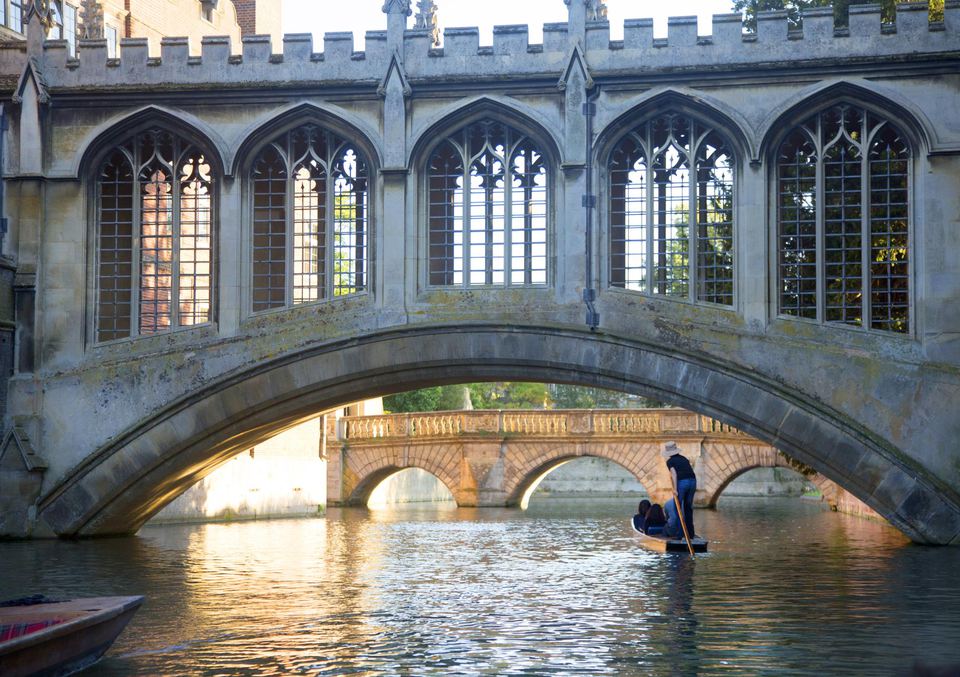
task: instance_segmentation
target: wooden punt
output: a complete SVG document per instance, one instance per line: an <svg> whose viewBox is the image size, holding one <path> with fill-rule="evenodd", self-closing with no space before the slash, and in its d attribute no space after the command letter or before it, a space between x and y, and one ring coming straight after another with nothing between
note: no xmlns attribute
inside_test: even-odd
<svg viewBox="0 0 960 677"><path fill-rule="evenodd" d="M0 675L7 677L68 675L90 666L103 656L143 602L143 596L127 596L78 599L60 602L44 602L20 606L0 607L0 637L7 637L6 641L0 641Z"/></svg>
<svg viewBox="0 0 960 677"><path fill-rule="evenodd" d="M638 529L631 518L630 524L633 530L638 536L640 544L644 547L651 550L659 552L689 552L686 541L683 537L679 538L674 538L663 536L646 534ZM708 546L708 541L696 535L691 542L694 552L707 552Z"/></svg>

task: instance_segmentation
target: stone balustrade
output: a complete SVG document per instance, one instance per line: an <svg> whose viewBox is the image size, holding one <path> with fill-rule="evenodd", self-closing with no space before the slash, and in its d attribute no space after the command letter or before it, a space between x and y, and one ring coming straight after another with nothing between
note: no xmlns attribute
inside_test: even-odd
<svg viewBox="0 0 960 677"><path fill-rule="evenodd" d="M339 419L337 438L350 444L361 444L367 441L394 440L408 438L452 437L464 435L485 435L547 437L634 437L638 435L703 436L747 436L734 427L711 418L680 409L652 410L517 410L433 412L350 417Z"/></svg>

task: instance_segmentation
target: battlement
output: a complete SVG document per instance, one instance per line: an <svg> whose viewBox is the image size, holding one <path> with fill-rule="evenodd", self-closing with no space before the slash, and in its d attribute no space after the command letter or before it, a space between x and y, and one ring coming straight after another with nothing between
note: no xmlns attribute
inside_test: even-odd
<svg viewBox="0 0 960 677"><path fill-rule="evenodd" d="M836 28L831 7L806 11L801 28L791 29L785 11L760 12L755 32L744 32L740 14L715 14L710 35L699 35L696 16L669 18L667 38L655 38L652 19L625 20L622 40L611 40L609 22L581 23L582 34L572 28L574 22L544 24L542 43L530 43L527 25L496 26L491 46L481 46L478 28L446 28L442 47L433 48L428 30L406 30L396 36L385 30L367 31L365 50L356 51L353 33L325 33L321 51L317 51L310 34L286 34L280 52L274 53L268 36L247 36L238 46L225 37L203 37L199 56L192 55L188 38L163 38L159 57L151 57L146 39L123 39L118 58L108 58L105 40L80 41L77 56L71 58L65 40L46 41L43 45L43 69L50 89L114 87L136 88L162 86L184 88L214 83L229 87L258 82L346 84L380 82L395 51L399 52L408 80L479 80L509 77L553 77L563 70L575 43L580 45L593 76L627 71L644 72L732 68L763 64L892 58L960 51L960 0L947 0L942 22L929 23L927 2L899 3L895 23L882 24L880 5L851 6L848 27ZM7 52L0 60L0 68L11 67L14 60L22 62L23 51Z"/></svg>

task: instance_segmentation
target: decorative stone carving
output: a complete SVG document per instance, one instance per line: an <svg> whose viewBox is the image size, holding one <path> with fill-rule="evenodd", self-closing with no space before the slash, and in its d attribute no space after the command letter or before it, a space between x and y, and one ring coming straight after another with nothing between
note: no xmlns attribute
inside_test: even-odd
<svg viewBox="0 0 960 677"><path fill-rule="evenodd" d="M437 13L438 8L436 4L433 0L418 0L418 11L415 20L414 28L418 30L428 30L431 34L431 45L438 48L440 44L440 31L438 26Z"/></svg>
<svg viewBox="0 0 960 677"><path fill-rule="evenodd" d="M48 87L42 71L39 59L35 57L31 57L28 61L12 97L12 102L16 104L21 104L23 100L24 89L29 86L32 80L37 92L37 101L42 104L46 104L50 102L50 97Z"/></svg>
<svg viewBox="0 0 960 677"><path fill-rule="evenodd" d="M587 0L587 21L607 21L608 17L608 11L604 0Z"/></svg>
<svg viewBox="0 0 960 677"><path fill-rule="evenodd" d="M5 436L0 444L0 537L24 537L30 534L30 525L35 519L36 502L40 494L44 472L47 468L47 464L33 449L24 431L19 428L13 428Z"/></svg>
<svg viewBox="0 0 960 677"><path fill-rule="evenodd" d="M103 39L104 35L104 29L103 12L98 0L81 0L81 7L83 20L79 28L80 38L84 40L94 40Z"/></svg>
<svg viewBox="0 0 960 677"><path fill-rule="evenodd" d="M605 0L583 0L586 10L586 21L608 21L608 10L605 3ZM564 0L565 4L569 6L571 1L572 0Z"/></svg>
<svg viewBox="0 0 960 677"><path fill-rule="evenodd" d="M386 98L391 78L395 77L399 79L399 83L403 97L407 97L411 95L412 89L407 78L402 62L398 54L394 54L388 67L387 72L378 87L377 91L379 96Z"/></svg>
<svg viewBox="0 0 960 677"><path fill-rule="evenodd" d="M411 6L411 0L386 0L382 8L382 11L387 14L399 13L409 17L412 13Z"/></svg>
<svg viewBox="0 0 960 677"><path fill-rule="evenodd" d="M34 15L38 16L41 24L47 29L54 27L56 23L55 13L52 0L28 0L24 6L24 11L23 20L24 24L28 24Z"/></svg>

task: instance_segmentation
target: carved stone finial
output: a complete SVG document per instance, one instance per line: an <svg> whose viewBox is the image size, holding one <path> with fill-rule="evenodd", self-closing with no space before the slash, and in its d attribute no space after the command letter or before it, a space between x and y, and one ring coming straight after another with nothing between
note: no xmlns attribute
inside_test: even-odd
<svg viewBox="0 0 960 677"><path fill-rule="evenodd" d="M412 14L411 5L411 0L386 0L383 6L382 11L387 14L401 13L405 16L409 16Z"/></svg>
<svg viewBox="0 0 960 677"><path fill-rule="evenodd" d="M415 20L414 28L420 30L429 30L431 33L431 43L433 47L439 47L440 43L440 31L438 26L437 13L438 8L436 4L433 0L418 0L418 11Z"/></svg>
<svg viewBox="0 0 960 677"><path fill-rule="evenodd" d="M104 29L103 12L98 0L81 0L81 5L83 21L79 28L80 38L86 40L96 40L104 38Z"/></svg>
<svg viewBox="0 0 960 677"><path fill-rule="evenodd" d="M605 0L582 0L586 8L586 21L608 21L608 8L606 7ZM564 0L564 3L569 6L572 0Z"/></svg>
<svg viewBox="0 0 960 677"><path fill-rule="evenodd" d="M24 6L23 24L28 25L34 14L38 17L41 24L44 28L48 30L56 24L54 8L52 6L52 0L28 0Z"/></svg>
<svg viewBox="0 0 960 677"><path fill-rule="evenodd" d="M605 0L587 0L587 21L608 21L608 8L606 7Z"/></svg>

